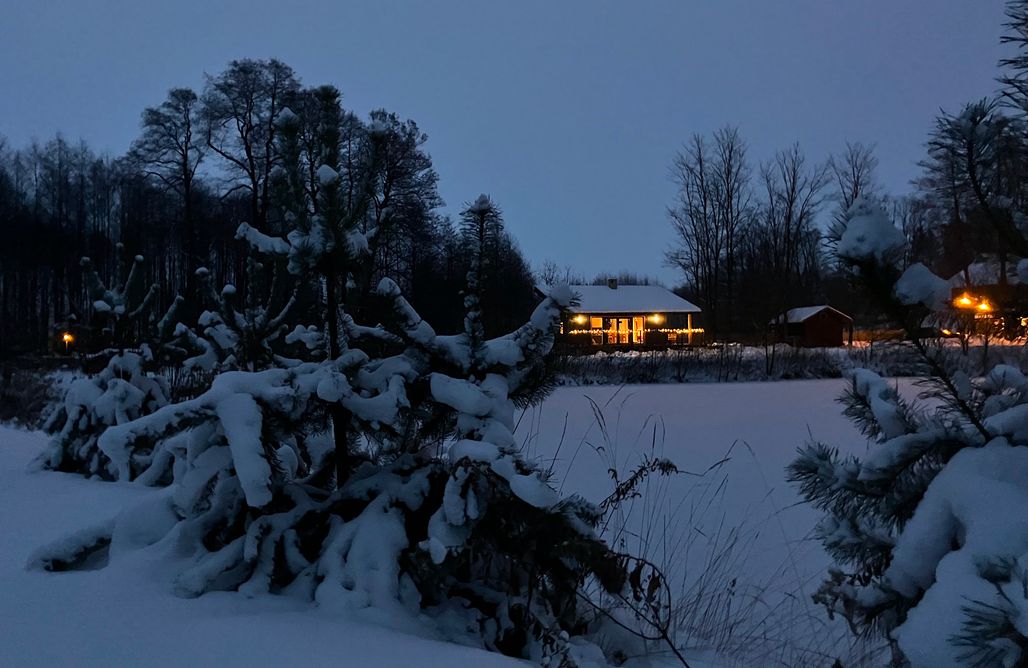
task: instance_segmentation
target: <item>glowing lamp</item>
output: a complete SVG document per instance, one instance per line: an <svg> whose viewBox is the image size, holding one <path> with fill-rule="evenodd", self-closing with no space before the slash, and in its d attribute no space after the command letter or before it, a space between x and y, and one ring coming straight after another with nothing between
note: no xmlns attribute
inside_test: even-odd
<svg viewBox="0 0 1028 668"><path fill-rule="evenodd" d="M960 308L969 308L974 306L974 300L966 293L954 301L954 305Z"/></svg>
<svg viewBox="0 0 1028 668"><path fill-rule="evenodd" d="M663 316L659 314L653 314L649 316L649 320L653 323L656 324L660 324L663 320Z"/></svg>
<svg viewBox="0 0 1028 668"><path fill-rule="evenodd" d="M584 315L580 314L575 316L573 320L577 324L585 324L588 318Z"/></svg>
<svg viewBox="0 0 1028 668"><path fill-rule="evenodd" d="M74 336L69 332L64 332L62 336L62 340L65 344L66 352L69 348L70 344L74 342Z"/></svg>
<svg viewBox="0 0 1028 668"><path fill-rule="evenodd" d="M992 312L992 306L986 300L982 300L977 306L977 310L984 312Z"/></svg>

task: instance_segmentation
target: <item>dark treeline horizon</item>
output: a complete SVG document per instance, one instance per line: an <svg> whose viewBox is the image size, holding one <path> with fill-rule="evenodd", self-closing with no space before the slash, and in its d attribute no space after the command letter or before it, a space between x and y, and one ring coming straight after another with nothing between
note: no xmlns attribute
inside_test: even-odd
<svg viewBox="0 0 1028 668"><path fill-rule="evenodd" d="M204 307L197 298L196 269L207 268L215 285L231 284L246 294L247 245L235 237L243 222L272 237L286 233L298 186L313 200L319 176L313 171L291 185L285 155L311 166L319 163L317 135L330 123L347 195L355 203L368 188L370 205L360 213L372 260L361 275L340 277L357 307L381 277L392 277L423 316L447 333L460 330L469 251L460 226L443 214L437 174L427 147L428 136L414 121L380 109L363 118L345 110L331 120L317 117L326 97L342 95L332 86L305 87L289 66L276 60L238 60L207 80L203 90L171 89L162 103L142 110L138 136L124 156L99 155L84 141L72 142L61 135L20 148L0 141L0 298L0 358L53 349L64 326L86 326L94 319L80 264L88 256L104 282L115 282L125 262L142 255L148 282L157 286L155 313L160 313L181 294L189 305L181 316L192 323ZM652 261L676 267L682 279L675 291L700 305L709 338L754 341L766 335L768 322L788 308L827 303L853 315L859 327L887 323L852 287L849 275L833 261L832 251L848 207L861 197L879 201L906 236L910 250L903 264L921 262L943 277L953 276L984 255L994 256L1004 280L1008 260L1027 255L987 224L1000 204L1025 201L1028 136L1022 118L1000 99L975 102L954 113L941 112L927 140L921 175L909 194L887 195L876 174L874 146L849 142L844 152L817 163L794 144L756 165L740 132L728 125L710 136L694 135L681 146L670 169L678 193L667 209L674 238L665 256ZM576 269L542 261L535 277L513 238L503 228L502 214L482 288L489 335L514 328L534 305L533 281L586 283ZM372 135L384 142L381 163L368 167ZM620 272L621 282L650 283L648 273ZM305 130L294 136L281 128L295 121Z"/></svg>
<svg viewBox="0 0 1028 668"><path fill-rule="evenodd" d="M459 331L463 316L462 294L469 257L458 226L439 212L443 202L437 190L438 177L426 146L428 137L415 122L380 109L363 119L346 110L339 119L308 118L318 110L318 95L340 95L333 86L304 87L290 67L278 61L238 60L217 76L208 76L204 90L170 89L164 102L142 111L139 135L125 156L98 155L85 141L71 142L60 134L47 141L16 148L0 137L0 226L5 242L0 248L0 357L42 352L55 343L58 332L71 323L87 325L93 316L79 262L87 256L108 286L118 278L121 264L137 255L144 257L148 281L158 287L154 313L162 313L178 294L187 298L186 317L195 319L201 308L196 298L196 269L208 268L216 285L232 284L244 292L247 245L235 238L242 222L268 235L279 235L289 228L283 153L311 153L319 150L310 132L292 139L299 146L283 146L282 124L298 116L305 128L333 122L343 163L339 174L353 197L360 188L371 189L370 204L360 226L369 239L371 275L346 277L358 293L367 293L382 276L396 280L412 304L443 331ZM483 298L503 306L489 309L488 332L501 332L519 321L532 306L532 276L516 242L503 230L501 218L492 275L484 277ZM364 165L372 132L385 143L381 163L371 175ZM467 193L469 203L480 193Z"/></svg>

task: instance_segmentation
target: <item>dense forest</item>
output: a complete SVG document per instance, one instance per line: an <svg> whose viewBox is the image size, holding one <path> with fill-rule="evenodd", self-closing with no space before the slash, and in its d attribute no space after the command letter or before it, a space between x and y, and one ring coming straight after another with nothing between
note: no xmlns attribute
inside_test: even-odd
<svg viewBox="0 0 1028 668"><path fill-rule="evenodd" d="M275 60L238 60L218 75L208 76L202 92L173 88L163 102L142 112L140 133L125 156L99 155L84 142L74 143L62 136L26 147L12 147L0 137L0 228L6 241L0 249L0 357L42 352L59 345L58 335L66 326L84 333L83 347L102 345L102 341L88 342L94 315L80 261L87 256L104 284L112 284L135 255L144 257L145 282L157 286L152 312L161 314L180 294L195 311L196 271L206 267L215 284L234 284L243 291L248 246L236 237L241 222L270 235L286 230L293 187L306 188L316 201L317 175L309 172L303 184L292 184L287 162L322 151L316 130L330 123L341 159L340 175L352 202L367 191L369 205L357 213L373 259L363 276L341 276L355 302L382 276L394 278L412 303L444 331L458 331L463 317L462 296L469 259L463 227L441 214L436 172L427 148L428 135L413 121L379 109L363 119L345 109L331 117L319 117L327 100L340 100L340 92L332 86L305 87L290 66ZM502 300L503 308L489 308L485 329L491 333L508 329L522 320L535 304L529 267L498 214L493 221L491 257L482 279L483 300L488 307ZM378 143L374 165L364 159ZM182 313L183 321L194 320L198 313Z"/></svg>

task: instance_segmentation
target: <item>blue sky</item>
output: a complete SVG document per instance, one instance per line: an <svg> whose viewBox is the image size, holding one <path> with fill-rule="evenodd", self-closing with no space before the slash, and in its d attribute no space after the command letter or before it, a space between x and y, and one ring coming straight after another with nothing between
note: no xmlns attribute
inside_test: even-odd
<svg viewBox="0 0 1028 668"><path fill-rule="evenodd" d="M907 189L935 113L994 92L1003 0L757 0L440 2L197 2L133 2L0 0L0 132L17 145L61 131L107 152L121 153L136 135L141 109L160 102L170 86L201 86L203 72L216 73L233 57L278 57L293 66L307 84L333 83L343 91L345 105L361 114L380 106L416 120L426 132L450 212L487 191L505 210L507 224L533 263L549 258L587 274L628 269L676 281L676 274L660 265L671 236L664 210L674 196L667 169L677 146L693 132L708 134L726 123L738 126L756 160L798 141L812 159L822 160L850 139L877 144L881 179L893 193Z"/></svg>

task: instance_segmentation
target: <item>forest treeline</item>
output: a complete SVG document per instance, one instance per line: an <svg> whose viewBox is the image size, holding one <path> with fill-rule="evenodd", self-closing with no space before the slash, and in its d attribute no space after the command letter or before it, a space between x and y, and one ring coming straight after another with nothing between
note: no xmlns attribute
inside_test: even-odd
<svg viewBox="0 0 1028 668"><path fill-rule="evenodd" d="M446 332L460 329L468 255L459 225L444 215L426 133L414 121L380 109L363 118L345 110L334 119L318 118L326 97L341 95L333 86L305 87L290 66L275 60L238 60L206 81L202 91L174 88L160 104L142 111L139 135L124 156L108 156L61 136L17 148L0 138L0 229L6 242L0 248L0 357L47 351L68 324L88 325L93 315L79 262L87 255L105 283L115 280L122 260L143 255L149 282L158 286L154 313L160 313L180 294L196 310L197 268L208 268L215 284L232 283L245 292L246 245L235 237L241 222L272 236L286 230L289 204L296 199L282 164L288 154L315 156L319 125L332 123L342 160L340 174L354 203L369 188L371 205L359 214L373 260L365 276L347 276L355 303L383 275L394 278L417 309ZM908 195L888 195L878 177L874 147L857 142L819 163L794 145L755 163L739 130L727 126L710 136L694 135L678 150L670 171L677 193L668 210L674 237L664 259L683 278L679 292L704 308L704 324L713 339L762 337L769 319L791 307L827 302L853 315L859 324L874 326L880 315L852 286L849 274L831 259L842 215L860 196L879 200L908 239L908 263L922 262L942 276L953 276L985 253L1001 259L1028 254L990 221L1000 214L993 202L1023 202L1028 136L1021 118L1006 112L1002 97L939 115L927 140L920 175ZM487 332L505 331L521 320L534 303L532 271L499 217L492 260L482 278ZM537 275L543 282L587 282L576 270L543 262ZM384 143L381 159L369 165L372 137ZM649 282L649 277L622 274L622 282ZM316 189L316 174L308 174L309 189ZM297 123L297 133L282 132Z"/></svg>
<svg viewBox="0 0 1028 668"><path fill-rule="evenodd" d="M859 324L874 326L883 317L880 311L852 287L851 270L839 266L833 254L846 211L861 197L879 202L907 239L905 265L921 262L943 277L955 276L978 258L993 257L1003 280L1009 259L1028 256L1014 233L1001 234L1019 222L1005 212L1007 206L1019 207L1028 192L1028 137L1022 116L1003 97L974 102L953 113L940 112L927 138L919 175L909 193L897 196L886 191L878 177L874 146L856 142L824 161L814 162L796 144L775 154L770 160L754 163L737 128L725 127L710 136L694 135L678 150L671 169L677 195L668 212L675 238L665 260L681 271L684 281L683 293L704 308L706 327L716 338L745 337L764 331L767 321L789 308L827 302L853 315Z"/></svg>
<svg viewBox="0 0 1028 668"><path fill-rule="evenodd" d="M326 118L324 114L341 95L333 86L305 87L290 66L276 60L237 60L219 74L207 77L202 91L174 88L160 104L143 110L139 135L125 155L112 157L60 136L19 148L0 138L0 225L5 243L0 246L0 357L47 351L68 323L87 326L93 315L80 261L88 256L104 283L116 282L120 263L142 255L148 275L144 281L158 286L153 312L162 313L178 294L196 310L197 269L208 268L214 284L234 284L244 292L247 245L235 237L241 223L274 236L287 230L296 187L317 189L317 175L312 173L298 185L283 163L300 155L317 159L324 136L332 136L342 160L339 174L349 199L370 202L358 215L372 261L361 276L344 276L354 303L385 275L395 279L414 306L443 331L459 331L464 313L462 293L470 259L459 226L442 214L437 175L427 148L427 135L414 121L380 109L363 118L347 110ZM505 331L518 324L534 305L530 268L497 215L489 261L481 280L487 332ZM374 165L367 160L374 142L378 142Z"/></svg>

